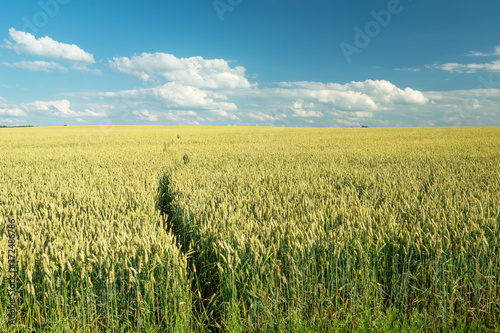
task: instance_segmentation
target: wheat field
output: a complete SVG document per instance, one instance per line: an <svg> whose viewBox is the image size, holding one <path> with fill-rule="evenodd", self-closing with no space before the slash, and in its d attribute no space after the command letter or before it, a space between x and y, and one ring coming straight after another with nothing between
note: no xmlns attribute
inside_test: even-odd
<svg viewBox="0 0 500 333"><path fill-rule="evenodd" d="M349 128L326 129L234 127L83 127L18 128L0 130L0 332L11 332L6 323L9 306L7 219L16 219L17 302L18 328L50 332L235 332L460 331L500 331L500 129L495 127L473 128Z"/></svg>

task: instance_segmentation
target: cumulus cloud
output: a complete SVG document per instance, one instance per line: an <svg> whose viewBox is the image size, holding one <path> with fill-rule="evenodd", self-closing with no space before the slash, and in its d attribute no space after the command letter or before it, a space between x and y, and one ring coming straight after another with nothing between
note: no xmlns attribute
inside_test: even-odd
<svg viewBox="0 0 500 333"><path fill-rule="evenodd" d="M80 117L84 116L89 117L104 117L107 115L104 113L100 113L89 109L85 109L85 111L75 111L71 109L71 104L68 100L64 99L63 100L49 101L36 101L29 103L24 106L31 111L46 112L50 115L58 117Z"/></svg>
<svg viewBox="0 0 500 333"><path fill-rule="evenodd" d="M4 116L8 116L23 117L28 115L22 110L18 108L0 108L0 115Z"/></svg>
<svg viewBox="0 0 500 333"><path fill-rule="evenodd" d="M431 98L421 91L408 88L400 88L386 80L367 80L359 82L352 82L344 84L303 81L299 82L282 82L271 84L265 88L255 87L248 89L215 89L196 87L178 82L168 82L154 87L104 92L85 92L77 94L64 94L68 96L90 99L95 98L106 100L99 109L108 111L109 116L118 115L122 120L127 119L128 115L136 115L126 121L136 118L152 121L164 120L187 124L190 120L186 116L194 117L205 124L245 124L245 121L267 125L285 124L287 126L303 125L306 120L311 120L319 126L338 126L342 124L333 120L340 119L353 123L370 120L369 125L380 124L379 116L384 112L392 112L404 114L412 114L411 106L427 106ZM103 108L113 101L114 107ZM207 111L216 117L206 117ZM204 118L199 118L200 112L205 113Z"/></svg>
<svg viewBox="0 0 500 333"><path fill-rule="evenodd" d="M63 66L62 66L55 62L37 61L20 61L22 62L12 63L2 62L0 65L7 67L16 68L20 68L32 71L43 71L48 72L51 70L57 70L61 72L66 72L69 70Z"/></svg>
<svg viewBox="0 0 500 333"><path fill-rule="evenodd" d="M171 54L165 53L144 53L131 57L120 57L114 58L109 63L111 68L116 70L133 76L145 81L153 83L157 82L159 77L169 81L200 88L217 89L227 89L248 88L253 86L245 77L245 68L241 66L231 68L226 60L220 59L205 59L199 56L187 58L178 58Z"/></svg>
<svg viewBox="0 0 500 333"><path fill-rule="evenodd" d="M65 61L77 63L90 64L96 63L95 62L93 55L84 51L75 44L67 44L56 41L47 36L37 39L32 34L10 28L9 33L12 41L7 40L6 47L14 50L18 53L40 56Z"/></svg>
<svg viewBox="0 0 500 333"><path fill-rule="evenodd" d="M0 96L0 116L7 116L20 117L24 117L28 115L18 106L16 105L10 105L7 103L2 103L7 101L6 100L6 99ZM6 119L2 119L3 122Z"/></svg>
<svg viewBox="0 0 500 333"><path fill-rule="evenodd" d="M350 90L359 92L370 97L374 102L380 105L395 104L424 104L428 102L428 100L422 92L409 88L401 89L390 82L385 80L368 80L361 82L352 82L346 85L346 88Z"/></svg>
<svg viewBox="0 0 500 333"><path fill-rule="evenodd" d="M160 103L162 107L172 110L180 110L189 111L193 109L210 110L218 110L233 111L237 109L237 104L219 101L217 99L225 99L225 96L208 91L199 89L191 86L187 86L174 82L170 82L165 84L151 88L136 89L113 92L96 93L95 95L100 97L115 98L122 98L126 103L133 104L137 101L141 102L148 101L155 101Z"/></svg>
<svg viewBox="0 0 500 333"><path fill-rule="evenodd" d="M454 106L468 108L478 108L477 105L484 105L492 103L496 103L500 113L500 89L471 89L467 90L444 91L432 92L426 92L426 95L434 102L431 104L436 104L448 106Z"/></svg>
<svg viewBox="0 0 500 333"><path fill-rule="evenodd" d="M29 103L28 106L31 110L42 111L48 111L51 115L60 116L78 116L77 112L70 109L70 102L67 100L59 100L57 101L47 101L49 102L41 101L37 101Z"/></svg>
<svg viewBox="0 0 500 333"><path fill-rule="evenodd" d="M158 121L158 116L151 113L150 111L146 110L135 110L134 109L133 114L137 115L140 119L156 122Z"/></svg>
<svg viewBox="0 0 500 333"><path fill-rule="evenodd" d="M424 104L429 101L422 92L410 88L400 89L388 81L382 80L367 80L360 82L351 82L346 84L311 82L284 82L278 83L283 89L272 89L268 90L266 95L270 95L286 97L294 97L299 98L307 102L315 102L336 110L357 111L369 111L385 109L393 107L399 104Z"/></svg>
<svg viewBox="0 0 500 333"><path fill-rule="evenodd" d="M316 126L359 126L364 125L377 126L465 126L500 125L500 89L478 89L443 92L422 92L407 88L398 88L389 82L368 80L361 82L353 82L345 84L310 82L288 82L279 84L280 88L269 88L253 91L253 97L250 101L248 113L242 105L236 114L239 118L261 125L274 125L299 126L309 120L313 120ZM331 96L358 96L358 107L354 108L342 104L343 100L339 99L333 103Z"/></svg>
<svg viewBox="0 0 500 333"><path fill-rule="evenodd" d="M278 126L282 123L286 126L299 126L312 121L318 126L346 126L335 120L342 119L352 124L369 120L369 125L382 125L377 118L386 112L391 112L404 114L409 113L412 106L420 106L424 107L429 104L430 100L423 92L409 88L400 88L388 81L382 80L367 80L359 82L352 82L344 84L303 81L295 82L280 82L267 87L243 90L223 91L232 100L244 101L244 103L238 103L239 107L236 115L251 122L257 121L259 125L269 125Z"/></svg>
<svg viewBox="0 0 500 333"><path fill-rule="evenodd" d="M429 91L424 93L431 102L425 106L415 105L409 108L403 123L411 124L415 126L496 126L500 125L500 89L471 89L467 90L441 91ZM393 121L390 125L393 125Z"/></svg>

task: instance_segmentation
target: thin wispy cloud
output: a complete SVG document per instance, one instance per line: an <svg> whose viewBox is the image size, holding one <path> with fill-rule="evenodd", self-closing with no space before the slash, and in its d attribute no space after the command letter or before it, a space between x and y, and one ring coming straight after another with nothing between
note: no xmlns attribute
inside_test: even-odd
<svg viewBox="0 0 500 333"><path fill-rule="evenodd" d="M74 117L105 117L106 113L98 112L88 109L83 110L85 111L76 111L72 109L70 101L63 99L64 100L48 101L36 101L28 103L23 105L25 109L34 112L42 112L45 114L50 116L67 118Z"/></svg>
<svg viewBox="0 0 500 333"><path fill-rule="evenodd" d="M440 70L451 73L459 73L472 74L480 72L500 72L500 60L492 60L488 62L460 63L456 62L452 62L441 64L426 65L425 68L428 69L435 69ZM500 46L497 46L493 53L486 53L474 51L469 52L467 56L482 58L489 57L493 57L500 58ZM422 68L409 68L408 71L420 71Z"/></svg>
<svg viewBox="0 0 500 333"><path fill-rule="evenodd" d="M157 115L153 114L148 110L135 110L134 109L133 114L138 116L140 119L149 121L153 122L157 122L159 120Z"/></svg>
<svg viewBox="0 0 500 333"><path fill-rule="evenodd" d="M449 72L454 73L476 73L480 71L493 72L500 72L500 60L496 60L488 63L473 63L469 64L449 63L441 65L436 65L428 66L428 68L438 69Z"/></svg>
<svg viewBox="0 0 500 333"><path fill-rule="evenodd" d="M21 61L19 62L11 63L5 62L1 62L0 65L7 67L14 68L19 68L31 71L41 71L48 72L54 70L61 72L68 72L67 68L55 62L39 61Z"/></svg>
<svg viewBox="0 0 500 333"><path fill-rule="evenodd" d="M487 57L496 56L500 56L500 46L497 46L494 51L495 52L489 53L488 53L473 51L469 52L468 56L479 57Z"/></svg>

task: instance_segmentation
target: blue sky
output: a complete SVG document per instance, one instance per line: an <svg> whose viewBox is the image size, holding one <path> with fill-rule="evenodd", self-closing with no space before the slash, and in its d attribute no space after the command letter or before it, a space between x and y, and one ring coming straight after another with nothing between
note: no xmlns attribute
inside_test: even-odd
<svg viewBox="0 0 500 333"><path fill-rule="evenodd" d="M288 0L150 0L144 1L48 0L32 1L4 0L0 20L0 125L34 125L38 126L85 125L237 125L335 127L356 126L453 126L500 125L500 3L495 1L368 0L364 1Z"/></svg>

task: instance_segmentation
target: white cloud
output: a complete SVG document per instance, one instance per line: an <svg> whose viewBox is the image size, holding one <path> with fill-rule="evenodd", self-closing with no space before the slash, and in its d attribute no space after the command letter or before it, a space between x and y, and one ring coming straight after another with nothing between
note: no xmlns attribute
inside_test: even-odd
<svg viewBox="0 0 500 333"><path fill-rule="evenodd" d="M401 104L424 104L429 101L421 92L410 88L401 89L389 82L384 80L367 80L360 82L353 82L342 85L337 83L304 82L282 82L278 84L283 88L275 89L262 89L259 93L261 98L272 99L281 98L289 100L292 99L300 99L308 103L315 103L316 108L324 107L330 109L350 111L366 111L383 110L389 108L393 108Z"/></svg>
<svg viewBox="0 0 500 333"><path fill-rule="evenodd" d="M158 76L170 81L199 88L220 89L229 89L248 88L253 86L245 77L245 68L241 66L231 68L226 60L220 59L205 59L199 56L187 58L178 58L171 54L165 53L143 53L130 58L124 57L114 58L110 62L110 67L116 70L136 77L144 81L155 83Z"/></svg>
<svg viewBox="0 0 500 333"><path fill-rule="evenodd" d="M493 53L488 53L473 51L469 52L468 56L484 57L488 57L498 55L500 55L500 46L497 46L494 51Z"/></svg>
<svg viewBox="0 0 500 333"><path fill-rule="evenodd" d="M76 121L80 123L83 123L88 122L80 118L75 118Z"/></svg>
<svg viewBox="0 0 500 333"><path fill-rule="evenodd" d="M252 92L245 92L246 94L253 95L257 100L257 104L262 108L269 108L269 105L262 105L262 102L267 103L271 103L279 108L285 107L292 101L301 99L307 103L314 103L323 107L347 110L373 110L378 108L374 101L368 96L359 92L347 90L345 86L333 83L326 84L314 82L283 82L279 84L282 88L267 88ZM260 104L258 100L262 100Z"/></svg>
<svg viewBox="0 0 500 333"><path fill-rule="evenodd" d="M196 116L197 114L196 112L188 110L189 111L177 111L177 114L187 116Z"/></svg>
<svg viewBox="0 0 500 333"><path fill-rule="evenodd" d="M12 126L16 126L25 124L26 122L23 120L7 118L0 118L0 125L9 124Z"/></svg>
<svg viewBox="0 0 500 333"><path fill-rule="evenodd" d="M0 116L6 116L23 117L27 116L26 112L25 112L17 105L10 105L7 103L2 103L6 101L6 99L0 96ZM2 119L3 122L6 119Z"/></svg>
<svg viewBox="0 0 500 333"><path fill-rule="evenodd" d="M220 109L218 110L212 110L212 112L219 116L233 120L239 120L239 119L236 115L228 113L227 111Z"/></svg>
<svg viewBox="0 0 500 333"><path fill-rule="evenodd" d="M162 114L163 117L168 120L182 124L187 125L200 125L200 123L195 120L191 119L187 119L180 116L196 116L196 113L192 111L169 111L167 112ZM205 120L205 119L198 117L196 118L200 120Z"/></svg>
<svg viewBox="0 0 500 333"><path fill-rule="evenodd" d="M278 116L272 116L260 111L254 111L256 112L252 112L245 114L248 116L252 118L263 122L266 121L276 121L280 120L280 117Z"/></svg>
<svg viewBox="0 0 500 333"><path fill-rule="evenodd" d="M361 126L362 125L358 122L344 119L336 119L335 122L337 125L338 126L345 127L343 126L348 127L352 126L357 127Z"/></svg>
<svg viewBox="0 0 500 333"><path fill-rule="evenodd" d="M403 90L397 87L390 82L385 80L368 80L361 82L352 82L346 85L348 89L352 89L353 90L369 96L376 103L387 106L387 104L424 104L428 102L428 100L420 91L414 90L408 87Z"/></svg>
<svg viewBox="0 0 500 333"><path fill-rule="evenodd" d="M373 113L369 112L352 112L336 111L328 112L328 114L332 115L332 121L338 126L355 126L351 124L357 124L362 121L364 122L368 120L371 121L375 118Z"/></svg>
<svg viewBox="0 0 500 333"><path fill-rule="evenodd" d="M470 51L468 55L470 56L481 57L485 57L490 56L490 54L481 52L474 51Z"/></svg>
<svg viewBox="0 0 500 333"><path fill-rule="evenodd" d="M43 71L48 72L53 69L58 70L61 72L68 72L68 69L62 66L55 62L37 61L20 61L22 62L12 63L2 62L0 65L13 68L20 68L32 71Z"/></svg>
<svg viewBox="0 0 500 333"><path fill-rule="evenodd" d="M58 117L104 117L107 115L104 113L100 113L87 109L83 112L79 111L75 111L71 109L71 104L68 100L62 99L64 100L48 101L37 101L25 104L26 109L31 111L46 112L50 115Z"/></svg>
<svg viewBox="0 0 500 333"><path fill-rule="evenodd" d="M103 75L102 71L101 71L97 69L89 69L88 66L84 65L74 65L70 67L71 69L86 72L90 72L97 75L101 76Z"/></svg>
<svg viewBox="0 0 500 333"><path fill-rule="evenodd" d="M140 119L156 122L158 121L158 116L151 113L150 111L146 110L135 110L134 109L133 114L138 115Z"/></svg>
<svg viewBox="0 0 500 333"><path fill-rule="evenodd" d="M36 39L32 34L16 30L10 27L9 32L12 41L6 41L7 43L5 47L15 50L17 53L22 54L21 53L46 57L65 61L88 64L93 64L95 61L92 54L86 52L74 44L67 44L55 41L48 36Z"/></svg>
<svg viewBox="0 0 500 333"><path fill-rule="evenodd" d="M358 118L373 118L374 116L375 115L371 112L354 112L353 115Z"/></svg>
<svg viewBox="0 0 500 333"><path fill-rule="evenodd" d="M320 112L312 110L305 110L308 108L314 108L314 103L310 103L306 104L301 100L299 100L294 102L292 107L293 113L292 117L321 117L323 114Z"/></svg>
<svg viewBox="0 0 500 333"><path fill-rule="evenodd" d="M495 72L500 72L500 60L493 60L493 61L481 63L475 63L463 64L454 62L442 64L437 64L426 66L428 68L441 70L453 73L476 73L480 71ZM469 56L482 57L491 57L500 56L500 46L497 46L493 53L487 53L472 51L469 54Z"/></svg>
<svg viewBox="0 0 500 333"><path fill-rule="evenodd" d="M15 63L1 62L0 65L7 67L24 69L32 71L41 71L48 72L52 70L57 70L61 72L68 72L68 68L65 67L56 62L38 61L22 61ZM97 69L90 69L84 65L75 66L77 65L69 67L73 70L81 71L90 72L97 75L102 75L101 71Z"/></svg>
<svg viewBox="0 0 500 333"><path fill-rule="evenodd" d="M171 82L150 88L144 88L134 89L112 92L88 92L67 94L63 94L64 96L82 98L86 99L95 98L105 99L108 103L102 103L101 110L109 110L108 114L112 114L116 115L123 121L130 122L133 117L129 118L130 115L135 115L142 119L153 121L157 121L166 119L173 121L187 123L193 121L182 118L186 116L191 117L196 116L201 112L209 112L225 119L231 119L236 120L240 119L232 112L237 111L237 107L235 103L225 101L229 97L219 92L215 92L208 90L203 90L195 87L182 85L176 82ZM110 104L112 100L114 103Z"/></svg>
<svg viewBox="0 0 500 333"><path fill-rule="evenodd" d="M260 125L274 125L299 126L310 122L305 120L313 120L315 125L322 126L352 126L358 123L372 126L377 125L381 126L385 125L380 118L389 113L401 117L409 117L413 114L410 110L411 107L416 106L424 108L428 105L429 99L423 92L409 88L402 89L385 80L368 80L360 82L351 82L346 84L313 82L306 81L296 82L283 82L277 83L277 87L272 87L234 91L224 91L229 97L245 101L239 105L239 110L236 114L251 121L255 121ZM347 123L336 122L340 119Z"/></svg>
<svg viewBox="0 0 500 333"><path fill-rule="evenodd" d="M296 117L321 117L323 114L321 112L315 111L308 111L301 109L294 109L294 113L293 116Z"/></svg>
<svg viewBox="0 0 500 333"><path fill-rule="evenodd" d="M400 88L386 80L368 80L360 82L351 82L346 84L313 82L282 82L262 88L212 90L208 88L200 88L182 84L178 82L169 82L155 87L106 92L88 92L64 95L82 98L98 98L106 100L88 108L104 110L114 119L130 122L138 118L153 121L169 121L184 124L193 123L188 117L196 117L197 121L206 124L235 124L256 123L262 125L274 125L299 126L311 119L317 126L344 126L357 123L371 126L391 124L390 119L395 117L403 119L418 118L418 113L427 115L422 110L427 109L431 97L420 91L409 88ZM423 121L414 121L415 124L423 124ZM404 120L397 123L404 124ZM208 117L207 112L213 115Z"/></svg>
<svg viewBox="0 0 500 333"><path fill-rule="evenodd" d="M394 68L394 70L399 71L417 72L419 72L423 70L420 68Z"/></svg>
<svg viewBox="0 0 500 333"><path fill-rule="evenodd" d="M210 110L220 110L233 111L237 109L236 104L218 101L216 100L228 97L203 90L190 86L185 86L178 83L170 82L165 84L151 88L135 89L115 92L95 93L94 95L101 97L114 98L122 98L126 104L133 104L139 102L147 101L160 103L162 107L172 110L177 110L192 111L193 109Z"/></svg>
<svg viewBox="0 0 500 333"><path fill-rule="evenodd" d="M500 72L500 60L496 60L489 63L478 63L466 64L450 63L439 65L426 66L429 68L433 68L454 73L476 73L479 71Z"/></svg>
<svg viewBox="0 0 500 333"><path fill-rule="evenodd" d="M48 111L51 115L67 117L75 116L79 115L76 112L70 109L70 102L67 100L60 100L56 101L50 101L46 102L42 101L37 101L29 103L28 106L31 110L42 111Z"/></svg>
<svg viewBox="0 0 500 333"><path fill-rule="evenodd" d="M432 123L439 126L486 126L500 126L500 89L471 89L469 90L441 91L431 91L424 93L432 101L424 108L416 107L412 112L415 119L419 120L424 125L428 125Z"/></svg>
<svg viewBox="0 0 500 333"><path fill-rule="evenodd" d="M27 114L22 110L18 108L0 108L0 115L5 116L17 116L15 117L23 116L27 116Z"/></svg>
<svg viewBox="0 0 500 333"><path fill-rule="evenodd" d="M165 117L169 120L176 122L181 122L187 120L183 118L178 116L178 115L173 113L172 111L168 111L165 115Z"/></svg>
<svg viewBox="0 0 500 333"><path fill-rule="evenodd" d="M465 126L500 125L500 89L481 89L440 92L422 92L411 89L401 89L388 82L367 80L362 82L354 82L344 85L331 83L303 82L281 83L282 89L262 89L256 94L261 100L255 98L251 101L252 109L245 115L245 109L240 109L238 116L245 116L261 125L283 123L289 126L299 125L311 119L319 126L359 126L363 125L376 126ZM340 98L335 102L323 103L330 100L324 96L349 96L357 92L358 105L366 108L354 108L344 107ZM255 112L256 109L265 110L260 113ZM277 122L272 118L279 118Z"/></svg>
<svg viewBox="0 0 500 333"><path fill-rule="evenodd" d="M83 112L77 112L77 114L81 116L92 117L106 117L106 113L102 112L96 112L90 109L85 109L85 111Z"/></svg>
<svg viewBox="0 0 500 333"><path fill-rule="evenodd" d="M500 89L471 89L467 90L441 91L435 92L431 91L424 93L429 97L433 103L431 104L460 104L469 103L474 100L487 101L492 101L496 102L500 104Z"/></svg>

